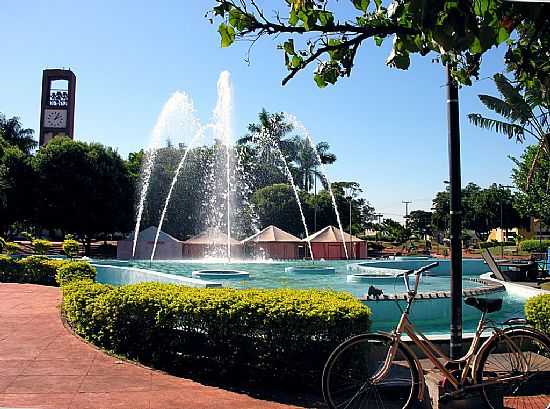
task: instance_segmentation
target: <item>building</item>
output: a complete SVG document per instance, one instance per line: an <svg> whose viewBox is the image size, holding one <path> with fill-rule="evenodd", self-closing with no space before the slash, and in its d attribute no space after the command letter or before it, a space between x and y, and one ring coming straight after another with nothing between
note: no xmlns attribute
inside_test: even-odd
<svg viewBox="0 0 550 409"><path fill-rule="evenodd" d="M74 139L74 118L75 108L76 76L71 70L59 69L47 69L43 71L40 121L39 146L43 146L56 136L61 135Z"/></svg>
<svg viewBox="0 0 550 409"><path fill-rule="evenodd" d="M336 226L328 226L309 236L304 242L310 241L314 259L324 259L328 260L341 259L346 259L346 253L342 239L342 233ZM344 232L343 236L348 252L349 259L363 259L367 257L367 242L349 234Z"/></svg>
<svg viewBox="0 0 550 409"><path fill-rule="evenodd" d="M183 242L183 258L188 259L210 257L227 257L227 234L218 230L210 229L199 234ZM242 246L240 242L234 238L230 238L231 257L242 258Z"/></svg>
<svg viewBox="0 0 550 409"><path fill-rule="evenodd" d="M519 236L522 240L533 239L540 239L545 240L550 239L550 226L547 226L545 223L541 223L539 219L530 217L526 226L516 227L506 229L498 228L492 229L489 234L487 241L495 241L499 242L506 241L512 241Z"/></svg>
<svg viewBox="0 0 550 409"><path fill-rule="evenodd" d="M241 242L246 252L246 254L254 258L279 259L295 259L299 258L300 250L303 255L304 242L297 237L275 226L270 225L259 232L245 239Z"/></svg>
<svg viewBox="0 0 550 409"><path fill-rule="evenodd" d="M154 260L161 260L182 259L182 242L170 235L161 231L157 243ZM138 234L138 239L136 245L135 259L143 260L150 259L152 253L157 230L157 226L150 226ZM134 239L134 233L126 239L117 242L117 259L131 259Z"/></svg>

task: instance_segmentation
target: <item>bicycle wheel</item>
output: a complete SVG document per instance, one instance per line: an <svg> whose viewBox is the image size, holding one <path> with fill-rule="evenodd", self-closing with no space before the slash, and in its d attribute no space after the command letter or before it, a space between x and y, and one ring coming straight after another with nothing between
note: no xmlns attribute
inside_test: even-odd
<svg viewBox="0 0 550 409"><path fill-rule="evenodd" d="M476 372L476 382L482 385L482 396L491 409L502 408L503 401L505 406L519 409L526 408L546 408L550 401L550 381L550 342L546 336L526 328L505 331L504 335L497 336L485 347L481 350Z"/></svg>
<svg viewBox="0 0 550 409"><path fill-rule="evenodd" d="M419 375L414 358L408 350L399 345L385 377L377 381L372 380L381 372L393 342L390 337L380 334L364 334L349 339L341 344L333 351L324 367L322 382L323 395L326 402L331 409L374 408L389 408L396 409L409 408L418 395L419 381Z"/></svg>

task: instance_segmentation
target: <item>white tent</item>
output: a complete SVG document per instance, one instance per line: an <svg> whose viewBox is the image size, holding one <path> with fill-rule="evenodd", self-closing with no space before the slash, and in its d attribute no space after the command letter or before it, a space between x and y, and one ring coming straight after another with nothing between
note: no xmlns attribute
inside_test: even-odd
<svg viewBox="0 0 550 409"><path fill-rule="evenodd" d="M162 259L166 260L173 259L182 259L182 242L161 230L158 240L154 259ZM135 259L150 259L157 230L157 226L151 226L137 234L138 238L136 246ZM117 242L117 259L131 259L133 246L134 234L131 234L128 238Z"/></svg>

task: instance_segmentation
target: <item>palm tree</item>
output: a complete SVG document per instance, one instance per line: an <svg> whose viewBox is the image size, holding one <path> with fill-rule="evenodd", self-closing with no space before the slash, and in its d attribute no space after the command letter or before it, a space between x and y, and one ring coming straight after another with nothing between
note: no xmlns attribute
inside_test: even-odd
<svg viewBox="0 0 550 409"><path fill-rule="evenodd" d="M314 187L316 179L319 179L322 183L327 185L320 170L320 164L331 164L336 161L336 157L333 153L329 152L330 146L327 142L320 142L316 144L314 149L308 139L295 136L293 139L297 149L294 161L296 164L296 172L300 188L308 192Z"/></svg>
<svg viewBox="0 0 550 409"><path fill-rule="evenodd" d="M502 74L496 73L494 77L494 81L502 98L486 95L478 95L479 99L487 108L501 116L504 120L488 118L476 113L471 113L467 116L473 125L486 129L493 130L508 137L522 143L530 136L534 137L538 143L538 149L528 177L528 185L532 178L534 170L537 166L540 155L544 151L550 158L550 93L546 93L539 89L530 88L522 90L519 86L515 86Z"/></svg>
<svg viewBox="0 0 550 409"><path fill-rule="evenodd" d="M264 160L269 160L276 156L273 151L273 148L278 146L287 160L291 160L295 154L296 148L292 139L284 139L294 130L294 126L286 121L283 113L275 113L271 114L264 109L258 114L259 123L251 123L248 127L248 133L237 141L237 145L248 145L255 149L260 158Z"/></svg>
<svg viewBox="0 0 550 409"><path fill-rule="evenodd" d="M7 142L12 145L15 145L25 153L29 154L33 148L38 144L33 138L34 132L31 128L23 128L19 118L18 117L14 117L7 119L4 114L0 114L0 136Z"/></svg>

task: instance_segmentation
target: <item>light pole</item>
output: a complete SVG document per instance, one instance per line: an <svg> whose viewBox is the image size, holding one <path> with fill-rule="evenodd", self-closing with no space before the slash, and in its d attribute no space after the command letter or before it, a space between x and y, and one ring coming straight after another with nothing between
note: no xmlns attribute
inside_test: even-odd
<svg viewBox="0 0 550 409"><path fill-rule="evenodd" d="M405 204L405 228L409 227L408 226L408 205L412 203L411 201L402 201L403 204Z"/></svg>
<svg viewBox="0 0 550 409"><path fill-rule="evenodd" d="M462 232L461 180L460 143L458 87L452 76L451 65L446 64L447 90L448 136L450 196L450 208L451 282L450 290L451 298L450 348L451 359L458 359L462 354L462 240L461 236Z"/></svg>

